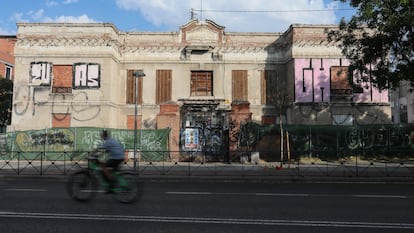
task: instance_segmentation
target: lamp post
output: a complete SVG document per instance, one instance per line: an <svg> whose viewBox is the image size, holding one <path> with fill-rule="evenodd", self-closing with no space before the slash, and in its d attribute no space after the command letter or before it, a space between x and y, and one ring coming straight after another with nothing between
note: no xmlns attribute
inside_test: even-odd
<svg viewBox="0 0 414 233"><path fill-rule="evenodd" d="M134 123L134 150L133 154L134 160L134 169L136 172L137 168L137 124L138 106L138 79L145 76L145 73L141 70L133 72L133 76L135 80L135 90L134 94L135 96L134 100L135 104Z"/></svg>

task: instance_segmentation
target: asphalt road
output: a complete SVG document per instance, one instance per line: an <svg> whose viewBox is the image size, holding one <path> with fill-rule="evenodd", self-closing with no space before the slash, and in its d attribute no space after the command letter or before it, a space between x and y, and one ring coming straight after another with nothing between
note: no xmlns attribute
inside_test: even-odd
<svg viewBox="0 0 414 233"><path fill-rule="evenodd" d="M263 232L365 232L414 232L414 184L350 183L259 183L221 182L215 183L193 182L146 182L140 183L142 194L139 200L132 204L120 204L115 201L110 194L100 194L90 203L80 203L70 199L65 192L65 182L61 180L11 179L0 181L0 233L17 232L68 232L72 233L93 232L172 232L198 232L234 232L241 233L252 232L256 233Z"/></svg>

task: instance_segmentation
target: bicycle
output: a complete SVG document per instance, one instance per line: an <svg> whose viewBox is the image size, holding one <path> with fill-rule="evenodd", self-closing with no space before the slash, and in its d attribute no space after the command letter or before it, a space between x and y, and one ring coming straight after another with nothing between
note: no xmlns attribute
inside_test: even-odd
<svg viewBox="0 0 414 233"><path fill-rule="evenodd" d="M98 158L100 154L98 153L94 153L88 156L88 168L84 168L70 175L67 182L67 192L70 197L78 201L85 202L94 199L100 188L108 191L109 183L105 179L101 166L101 162ZM114 199L122 203L132 203L138 198L138 184L136 180L136 174L130 171L121 170L111 172L115 178L117 185L110 190Z"/></svg>

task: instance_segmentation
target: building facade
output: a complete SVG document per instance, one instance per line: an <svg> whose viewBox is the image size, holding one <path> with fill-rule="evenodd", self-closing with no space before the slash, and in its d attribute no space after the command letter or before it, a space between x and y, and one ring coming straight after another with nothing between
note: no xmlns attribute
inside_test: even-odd
<svg viewBox="0 0 414 233"><path fill-rule="evenodd" d="M14 74L14 66L15 62L14 55L14 48L16 40L16 36L8 36L0 35L0 76L9 80L13 80Z"/></svg>
<svg viewBox="0 0 414 233"><path fill-rule="evenodd" d="M178 32L122 32L110 23L18 23L18 34L15 49L15 77L12 124L9 130L43 129L53 127L95 127L133 129L136 122L138 128L147 129L171 128L170 150L192 150L204 145L231 149L236 146L235 135L242 124L251 121L267 124L277 123L323 125L391 123L391 110L388 91L381 92L368 83L349 84L347 77L347 62L335 43L327 41L326 30L336 27L332 25L293 25L284 33L258 33L226 32L224 27L210 20L202 21L193 20L180 27Z"/></svg>

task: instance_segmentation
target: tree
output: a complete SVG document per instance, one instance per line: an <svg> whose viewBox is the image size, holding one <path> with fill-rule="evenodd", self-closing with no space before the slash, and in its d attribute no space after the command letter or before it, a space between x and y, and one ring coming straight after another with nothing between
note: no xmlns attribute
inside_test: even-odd
<svg viewBox="0 0 414 233"><path fill-rule="evenodd" d="M11 122L11 118L12 100L13 86L13 82L4 78L3 79L0 75L0 127L4 127L10 124Z"/></svg>
<svg viewBox="0 0 414 233"><path fill-rule="evenodd" d="M406 80L414 85L414 1L410 0L339 0L342 2L348 2L357 12L348 22L344 19L342 19L337 30L333 30L329 32L329 39L339 42L343 54L350 59L349 74L360 74L353 77L355 81L368 81L380 89L393 89L399 86L400 81Z"/></svg>

